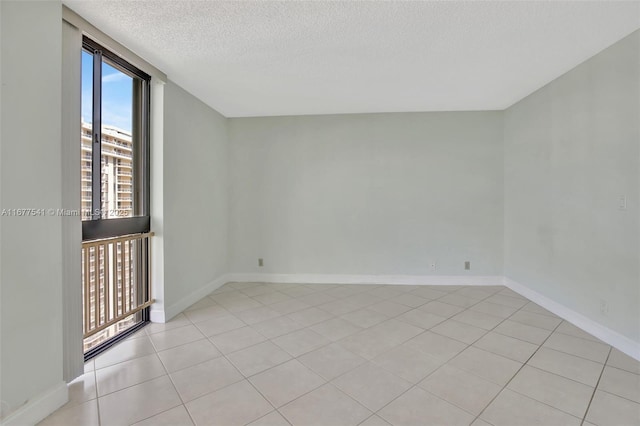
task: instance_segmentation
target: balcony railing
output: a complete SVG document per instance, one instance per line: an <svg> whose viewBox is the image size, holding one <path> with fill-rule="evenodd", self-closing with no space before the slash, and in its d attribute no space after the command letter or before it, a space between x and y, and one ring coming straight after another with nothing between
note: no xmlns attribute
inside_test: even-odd
<svg viewBox="0 0 640 426"><path fill-rule="evenodd" d="M113 145L125 148L129 150L132 150L132 144L130 143L125 143L113 140L105 140L103 137L102 142L103 143Z"/></svg>
<svg viewBox="0 0 640 426"><path fill-rule="evenodd" d="M104 155L111 156L125 160L131 160L132 158L131 154L130 153L122 152L117 152L116 149L110 149L103 146L102 150L102 154Z"/></svg>
<svg viewBox="0 0 640 426"><path fill-rule="evenodd" d="M138 254L144 249L150 258L148 241L154 234L150 232L119 237L82 242L83 305L83 331L85 339L112 326L138 312L150 306L154 301L151 297L150 286L140 282L141 279L150 282L149 269L141 266ZM144 269L148 277L142 278L142 269Z"/></svg>

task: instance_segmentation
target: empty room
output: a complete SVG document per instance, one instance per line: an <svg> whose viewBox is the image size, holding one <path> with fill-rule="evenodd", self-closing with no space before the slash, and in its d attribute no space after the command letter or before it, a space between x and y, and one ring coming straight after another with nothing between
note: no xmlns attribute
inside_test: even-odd
<svg viewBox="0 0 640 426"><path fill-rule="evenodd" d="M372 1L0 0L0 425L7 426L215 425L224 426L449 426L640 426L640 1Z"/></svg>

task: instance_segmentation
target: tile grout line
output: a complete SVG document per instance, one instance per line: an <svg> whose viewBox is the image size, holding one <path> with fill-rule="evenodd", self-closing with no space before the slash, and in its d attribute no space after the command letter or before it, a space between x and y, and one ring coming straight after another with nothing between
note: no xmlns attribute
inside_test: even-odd
<svg viewBox="0 0 640 426"><path fill-rule="evenodd" d="M154 414L145 418L138 420L134 423L137 423L145 420L173 409L181 405L184 406L184 402L182 398L174 384L166 367L158 355L157 349L154 353L160 362L166 374L144 380L140 382L122 388L108 393L97 398L99 403L99 399L118 392L135 387L135 386L150 382L157 379L167 376L173 388L180 400L181 404L175 406ZM138 359L152 354L147 354L140 357L131 359ZM96 381L96 393L97 391L97 379ZM189 413L185 405L185 410ZM194 342L184 343L187 344ZM154 348L155 351L155 345Z"/></svg>
<svg viewBox="0 0 640 426"><path fill-rule="evenodd" d="M155 352L164 368L167 376L176 394L180 400L182 405L187 413L193 425L196 425L195 418L194 420L191 413L188 409L184 400L182 396L178 390L172 377L167 368L162 361L157 352ZM163 411L163 412L171 410L176 407L172 407L167 410ZM159 413L149 417L150 418L162 413Z"/></svg>
<svg viewBox="0 0 640 426"><path fill-rule="evenodd" d="M634 404L635 405L640 405L640 403L634 400L627 398L627 397L616 394L610 391L605 390L601 389L597 389L599 390L599 392L605 393L609 395L613 396L620 399L623 399ZM612 368L611 366L606 366L604 367L608 367Z"/></svg>
<svg viewBox="0 0 640 426"><path fill-rule="evenodd" d="M507 389L510 391L539 403L568 415L576 419L582 421L581 417L574 414L568 412L563 409L553 406L546 402L540 401L537 399L527 395L517 390L511 389ZM564 379L569 380L575 383L586 386L591 387L591 386L585 384L547 371L529 365L529 367ZM485 422L487 420L481 419Z"/></svg>
<svg viewBox="0 0 640 426"><path fill-rule="evenodd" d="M221 388L205 394L193 399L196 400L224 389L232 385L245 381L275 410L279 414L289 423L287 419L283 416L270 400L258 389L257 390L256 386L248 379L254 375L248 377L243 374L239 369L227 356L227 354L223 353L215 344L214 342L211 342L210 337L212 336L205 336L206 339L219 351L221 355L238 373L243 379L236 382L231 383ZM279 366L292 359L285 361L255 374L256 375L275 367ZM270 411L270 412L256 419L253 419L249 422L253 422L269 414L274 411ZM196 424L195 420L191 416L191 414L187 408L187 411L192 419L193 423ZM265 342L261 342L254 345L251 345L247 348L255 346ZM231 354L246 349L246 347L237 351L229 353ZM247 324L246 326L252 327ZM224 332L218 334L224 334ZM233 331L232 329L228 331ZM232 314L234 317L236 316ZM185 407L186 410L186 404ZM251 296L246 296L249 297ZM262 336L265 337L267 336ZM269 341L271 340L266 340ZM294 359L296 358L291 358ZM176 391L177 393L177 388Z"/></svg>
<svg viewBox="0 0 640 426"><path fill-rule="evenodd" d="M132 384L110 392L106 393L103 395L98 395L97 398L102 398L113 394L124 390L129 389L135 386L155 380L169 374L167 373L165 368L165 374L145 379L137 383ZM143 357L138 357L140 358L135 358L129 361L137 360ZM144 356L156 355L157 357L157 352L156 354L148 354ZM96 391L97 389L97 380L96 382ZM162 364L162 361L158 358L161 363ZM163 370L164 369L164 365L161 366L163 366Z"/></svg>
<svg viewBox="0 0 640 426"><path fill-rule="evenodd" d="M583 416L581 420L581 426L583 425L586 420L590 407L599 385L608 361L612 351L612 347L610 347L609 351L605 360L603 364L602 369L599 376L597 381L594 387L594 389L590 398Z"/></svg>
<svg viewBox="0 0 640 426"><path fill-rule="evenodd" d="M376 413L372 413L372 414L363 420L362 422L358 423L358 426L359 426L363 424L370 419L375 416L377 416L377 414ZM382 420L386 422L384 419Z"/></svg>
<svg viewBox="0 0 640 426"><path fill-rule="evenodd" d="M397 396L389 401L377 410L373 412L373 415L368 417L372 417L374 415L378 415L378 413L390 404L394 402L396 400L401 397L405 394L418 386L417 384L411 383L411 386L405 391L401 393ZM451 319L451 318L459 313L463 312L468 309L470 308L468 307L474 306L479 303L485 300L486 298L491 297L494 293L488 296L483 299L478 300L478 302L473 304L466 308L462 311L452 315L452 316L446 319L445 321ZM410 338L396 346L396 347L401 345L412 339L421 335L427 332L428 331L430 331L430 327L429 329L426 329L420 333ZM430 303L432 301L437 300L443 297L445 297L458 291L456 290L453 291L436 299L434 299L426 303ZM441 366L439 367L430 373L428 374L423 378L420 381L424 380L432 374L436 372ZM348 371L334 378L333 380L337 379L337 378L345 375L354 370L356 369L354 369L349 371ZM398 376L394 373L391 372L386 369L383 368L384 370L389 372L389 373L395 375L393 376L398 377L403 380L408 382L408 381ZM379 356L391 351L392 350L396 348L393 348L376 355ZM373 359L369 359L365 358L367 361L367 363L373 363ZM403 314L399 314L389 319L394 319L405 313L401 313ZM442 400L451 405L453 405L451 403L436 396L437 398ZM445 364L455 357L455 355L446 361L445 360ZM467 344L467 348L463 349L463 351L467 349L470 345ZM457 307L461 307L462 309L462 305ZM384 419L384 417L380 416L380 417ZM445 302L439 302L442 303L447 303ZM458 306L456 305L451 305L454 306ZM465 342L461 342L461 343L465 343L466 344ZM412 309L416 309L418 308L414 308ZM444 336L442 337L446 337L448 336ZM423 327L418 327L421 328ZM422 354L425 355L427 354ZM360 367L355 367L358 368Z"/></svg>
<svg viewBox="0 0 640 426"><path fill-rule="evenodd" d="M296 358L272 341L274 339L291 334L298 331L308 328L303 326L302 328L298 329L270 338L266 336L258 330L253 329L252 324L247 324L243 327L239 327L235 329L230 330L209 336L205 336L204 338L214 345L221 355L226 358L234 367L234 368L239 369L235 365L227 356L259 345L264 343L269 342L273 344L288 355L292 357L292 358L281 363L277 364L259 372L253 374L247 377L243 373L239 371L239 372L243 377L247 378L263 372ZM255 331L259 334L266 339L266 340L252 344L247 346L225 354L211 339L216 336L218 336L230 332L232 332L244 327L248 327ZM286 316L286 314L281 316L265 320L265 321ZM318 347L314 349L319 349L325 346ZM188 366L184 368L189 368ZM234 314L231 315L235 316Z"/></svg>
<svg viewBox="0 0 640 426"><path fill-rule="evenodd" d="M425 332L429 331L440 336L448 338L467 345L467 346L456 354L449 358L439 367L430 373L420 380L420 382L425 380L464 351L473 346L473 344L479 340L494 329L503 322L507 320L511 316L505 318L499 323L490 330L485 330L486 332L481 336L470 344L465 342L460 341L451 337L440 334L429 329L425 330ZM418 382L410 388L390 401L378 410L377 409L376 414L392 403L399 398L416 387L453 406L463 411L468 413L472 416L474 415L466 410L452 403L418 386ZM453 315L446 320L452 319L456 315L463 312L493 296L493 295L498 294L500 290L495 292L473 304L467 307L461 307L465 309L464 310ZM478 377L476 374L468 372L465 370L461 370L468 374L472 374L473 376ZM524 305L519 308L512 315L519 311ZM456 292L455 291L448 294L452 294ZM500 356L501 355L495 354L494 355ZM452 305L459 307L458 305ZM486 351L492 354L492 352ZM442 303L447 303L445 302L439 302ZM474 421L478 418L476 417ZM480 379L487 380L482 378ZM441 298L435 299L437 300ZM507 359L509 358L503 357Z"/></svg>
<svg viewBox="0 0 640 426"><path fill-rule="evenodd" d="M138 420L134 423L129 424L129 426L148 420L154 417L165 413L174 409L182 406L185 410L189 416L194 425L195 425L195 423L191 417L189 412L184 405L185 404L180 404L157 413L145 418Z"/></svg>
<svg viewBox="0 0 640 426"><path fill-rule="evenodd" d="M556 373L545 370L543 368L527 364L526 364L529 368L537 370L542 372L571 382L580 385L588 387L594 387L590 385L579 381L572 378L566 377ZM514 392L519 393L522 395L527 396L527 395L515 390L511 390ZM569 413L567 413L572 415L576 418L576 415ZM594 362L596 361L591 361ZM538 401L541 402L543 401Z"/></svg>
<svg viewBox="0 0 640 426"><path fill-rule="evenodd" d="M424 377L420 382L425 380L432 375L437 371L456 357L461 353L471 347L479 340L487 334L492 331L501 324L508 319L513 315L520 311L526 304L519 308L509 316L505 318L489 330L482 329L486 332L471 343L466 343L448 336L442 335L430 329L438 325L437 324L414 337L416 337L429 331L440 336L448 338L467 345L466 347L456 354L449 358L439 367ZM417 382L410 388L390 401L378 410L376 414L396 400L408 392L417 387L421 390L426 392L443 401L463 411L469 413L472 417L474 414L469 412L461 407L459 407L455 404L444 399L418 386ZM451 305L456 307L464 308L464 310L453 315L446 320L451 320L454 316L466 311L470 309L474 306L485 301L489 298L499 293L502 290L499 290L495 292L484 298L479 300L475 303L466 307L462 307L457 305ZM495 353L488 351L484 351L494 355L499 356L506 359L512 360L511 359L498 354L493 354ZM462 370L466 373L485 380L487 380L473 373ZM439 298L434 300L438 300L443 297L445 297L448 295L444 295ZM457 290L450 293L448 294L453 294L457 292ZM479 415L474 418L474 422L479 416ZM487 406L494 400L492 399ZM561 324L557 324L556 328L560 325ZM502 295L506 297L511 297L509 296ZM513 377L518 373L516 372ZM484 349L478 348L476 348L482 350ZM439 302L442 303L447 303L445 302ZM468 325L470 324L462 323ZM502 305L505 306L507 305ZM506 336L509 337L511 336ZM515 361L518 362L520 361ZM542 344L538 348L539 348Z"/></svg>
<svg viewBox="0 0 640 426"><path fill-rule="evenodd" d="M94 368L92 372L94 377L95 388L96 402L97 413L98 419L98 425L100 426L102 423L100 412L100 402L98 394L97 370L95 367L95 360L93 360L94 364Z"/></svg>
<svg viewBox="0 0 640 426"><path fill-rule="evenodd" d="M289 425L293 426L286 417L279 412L278 409L274 409L274 410L253 420L249 423L248 423L243 426L247 426L268 416L273 413L276 413L280 415Z"/></svg>
<svg viewBox="0 0 640 426"><path fill-rule="evenodd" d="M181 405L184 406L190 418L195 425L195 422L191 416L191 414L188 409L186 409L186 405L182 397L178 391L171 377L171 374L158 354L158 353L176 348L203 340L209 340L203 333L203 338L188 342L158 351L157 347L150 338L148 334L147 335L154 350L154 354L158 359L166 374L144 380L139 382L108 393L101 396L97 396L98 404L100 398L134 387L141 384L147 383L162 377L166 375L180 400L181 404L167 409L140 420L136 421L139 422L145 420L175 408ZM128 360L121 361L115 364L103 367L104 368L110 367L147 356L151 355L153 354L145 354ZM159 332L154 334L162 333L163 332L176 330L187 327L190 325L195 325L185 316L191 323L186 325ZM194 365L199 365L217 358L216 356L214 358L200 362ZM190 367L186 367L182 369L172 372L174 373ZM95 362L94 364L94 373L96 373L98 369L95 369ZM97 376L96 378L96 395L97 393ZM146 324L144 328L145 328L150 324Z"/></svg>
<svg viewBox="0 0 640 426"><path fill-rule="evenodd" d="M302 328L290 331L281 335L276 336L272 337L268 337L258 330L253 330L260 334L268 340L266 341L271 341L278 338L306 329L310 328L316 325L316 324L309 325L310 326L305 326L294 320L288 317L291 313L289 314L281 314L280 316L269 319L266 320L261 322L269 321L269 320L277 318L286 317L292 321L297 323L297 324L302 326ZM308 308L304 308L299 311L291 312L293 313L300 312L300 311L312 308L316 308L324 311L329 313L329 314L333 315L333 318L328 319L324 321L322 321L318 323L317 324L327 321L338 318L341 318L341 315L337 315L318 307L322 305L318 305L316 306L311 306ZM354 309L356 310L345 312L343 315L353 312L357 311L358 310L367 309L368 307L380 302L388 300L389 299L383 299L374 303L361 307ZM265 342L260 342L255 344L254 344L238 350L233 352L237 352L257 345ZM355 334L361 331L363 331L373 327L378 324L375 324L367 328L359 327L362 329L352 334ZM339 340L343 339L339 339L338 341L332 341L326 345L320 346L322 347L315 348L312 350L320 349L332 343L337 343ZM389 317L385 320L381 322L386 321L390 319L394 319L398 316L403 314L399 314L399 315L393 317ZM354 294L360 294L375 290L375 289L365 291ZM253 329L253 327L251 326L256 324L248 324L245 326L247 326ZM315 293L325 292L331 289L326 289L328 290L323 290ZM214 336L213 335L211 336L204 336L209 339ZM273 343L281 349L277 344L278 343L271 342ZM224 333L220 333L218 334L223 334L227 332L222 332ZM268 307L270 305L263 305ZM191 324L195 325L195 322ZM343 300L341 299L335 299L338 300ZM346 337L344 338L348 337L350 336L344 336ZM333 301L332 302L328 302L328 303L332 303ZM351 296L347 296L345 297L349 297ZM394 297L396 296L392 296L390 297ZM234 330L230 330L228 331L232 331Z"/></svg>
<svg viewBox="0 0 640 426"><path fill-rule="evenodd" d="M249 377L247 377L241 372L239 370L228 358L227 360L230 364L234 366L234 367L243 378L243 380L247 382L266 402L272 406L275 412L276 412L288 422L291 426L291 424L288 420L270 400L254 385L254 383L249 380ZM256 419L251 419L250 423L255 421L269 414L274 411L272 411ZM271 369L284 364L283 362L264 371ZM253 375L261 374L263 372L260 372ZM224 354L222 355L226 358ZM288 360L284 362L291 361Z"/></svg>
<svg viewBox="0 0 640 426"><path fill-rule="evenodd" d="M136 360L152 355L157 355L160 361L167 372L167 374L171 374L180 371L190 367L183 367L177 370L170 372L166 369L164 363L159 355L159 353L179 348L180 347L199 342L205 340L209 341L208 337L204 337L199 339L166 349L152 353L142 355L129 359L107 366L100 368L100 370L113 367L117 365ZM193 366L198 365L216 358L218 356L202 361L193 364ZM107 394L101 396L104 396L116 392L116 391L110 392ZM149 379L139 383L146 382L153 379ZM132 386L127 386L121 389L125 389Z"/></svg>
<svg viewBox="0 0 640 426"><path fill-rule="evenodd" d="M227 358L225 354L221 352L213 342L211 342L207 336L203 337L217 349L221 356L219 357L215 357L209 360L204 361L193 365L199 365L217 358L224 358L235 370L242 378L242 379L232 383L230 383L220 388L204 394L192 399L190 402L196 400L224 389L228 387L246 380L251 386L255 387L233 363ZM194 425L196 425L196 422L191 413L186 406L186 402L184 400L182 396L179 392L175 384L171 375L166 368L163 362L163 367L164 367L168 377L176 393L180 399L182 403L190 418ZM273 404L267 399L256 389L256 391L260 393L263 398L273 407ZM192 366L181 369L176 371L181 371L187 368L194 367ZM179 345L178 347L183 345ZM253 421L257 419L251 420Z"/></svg>
<svg viewBox="0 0 640 426"><path fill-rule="evenodd" d="M566 355L572 356L576 358L580 358L581 360L588 361L594 363L601 364L605 361L599 361L579 355L578 355L571 353L558 349L552 347L546 346L545 348L548 350ZM605 346L608 346L608 352L612 347L608 345L607 345ZM607 358L608 360L608 355ZM563 377L565 376L560 376ZM566 378L569 379L571 378Z"/></svg>
<svg viewBox="0 0 640 426"><path fill-rule="evenodd" d="M350 395L343 391L336 385L327 380L324 377L317 375L326 381L323 384L308 391L289 401L281 406L280 409L313 392L324 386L328 385L332 387L341 394L350 399L359 405L372 413L371 415L375 415L375 412L367 407L362 403ZM315 374L317 374L312 370L308 367L301 363L304 366ZM284 414L280 413L285 418ZM279 408L277 410L279 413Z"/></svg>
<svg viewBox="0 0 640 426"><path fill-rule="evenodd" d="M511 382L513 380L535 355L549 338L562 323L561 321L551 332L532 354L528 358L521 366L513 375L496 395L485 406L482 411L478 414L474 420L480 419L480 417L485 411L496 399L508 386ZM535 399L525 396L526 397L538 402L542 403ZM552 407L548 404L543 403L548 406ZM552 408L559 410L553 406Z"/></svg>

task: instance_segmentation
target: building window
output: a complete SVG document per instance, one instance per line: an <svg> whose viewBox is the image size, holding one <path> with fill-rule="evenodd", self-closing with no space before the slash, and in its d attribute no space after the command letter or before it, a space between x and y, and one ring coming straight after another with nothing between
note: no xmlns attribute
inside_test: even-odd
<svg viewBox="0 0 640 426"><path fill-rule="evenodd" d="M149 132L150 76L86 36L83 40L82 63L81 135L82 183L83 293L84 339L85 358L93 357L120 335L146 321L148 316L149 285L148 278L148 238L131 235L145 235L150 229L149 192ZM129 173L121 173L121 168L125 168Z"/></svg>

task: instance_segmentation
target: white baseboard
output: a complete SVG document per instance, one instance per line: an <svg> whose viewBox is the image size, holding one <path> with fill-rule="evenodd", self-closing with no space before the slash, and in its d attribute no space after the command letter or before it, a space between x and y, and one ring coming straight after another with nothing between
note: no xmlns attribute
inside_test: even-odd
<svg viewBox="0 0 640 426"><path fill-rule="evenodd" d="M579 328L603 341L635 359L640 361L640 343L636 342L629 338L599 323L582 315L551 299L535 291L520 283L505 277L504 284L507 287L574 325Z"/></svg>
<svg viewBox="0 0 640 426"><path fill-rule="evenodd" d="M150 310L150 321L153 323L165 323L167 320L164 309L160 308L155 308L154 310L153 304Z"/></svg>
<svg viewBox="0 0 640 426"><path fill-rule="evenodd" d="M487 286L494 285L503 285L503 276L442 276L420 275L378 275L324 274L284 274L262 273L232 273L227 275L227 281L246 282L291 283L320 284L379 284L402 285L475 285Z"/></svg>
<svg viewBox="0 0 640 426"><path fill-rule="evenodd" d="M226 283L231 281L228 275L225 274L194 292L190 293L171 305L164 307L164 310L156 310L152 309L150 313L150 320L153 322L157 322L164 323L180 313L193 304L197 302L212 292Z"/></svg>
<svg viewBox="0 0 640 426"><path fill-rule="evenodd" d="M47 391L31 399L25 404L0 421L0 425L5 426L21 426L34 425L38 423L63 405L68 402L68 387L66 382L62 381Z"/></svg>

